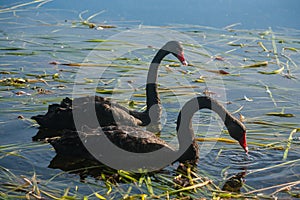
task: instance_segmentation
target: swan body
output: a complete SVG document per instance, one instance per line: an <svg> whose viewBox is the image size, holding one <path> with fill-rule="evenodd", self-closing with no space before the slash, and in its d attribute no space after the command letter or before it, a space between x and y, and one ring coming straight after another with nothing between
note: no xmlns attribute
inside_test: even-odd
<svg viewBox="0 0 300 200"><path fill-rule="evenodd" d="M198 146L194 136L192 125L192 118L195 112L202 109L210 109L217 113L220 116L228 130L230 136L239 142L243 149L248 153L248 149L246 139L246 128L240 121L233 116L220 104L215 100L206 96L202 96L193 98L184 105L178 116L176 129L179 146L179 150L175 149L153 133L142 129L138 127L126 126L108 126L95 129L90 129L83 132L73 131L69 130L60 137L50 139L49 141L58 154L62 155L84 157L93 159L93 157L85 147L87 145L92 144L97 146L106 145L101 139L106 137L116 146L124 151L136 153L148 153L161 150L160 154L161 158L176 157L173 161L196 163L199 157ZM126 161L126 158L122 158L124 162ZM100 155L103 152L99 152Z"/></svg>
<svg viewBox="0 0 300 200"><path fill-rule="evenodd" d="M135 126L143 124L140 120L131 115L129 110L121 105L100 96L88 96L86 97L80 97L73 100L67 97L62 100L60 104L53 104L48 106L48 112L44 115L40 115L34 116L31 118L37 121L41 128L46 128L54 130L61 130L65 129L76 130L76 126L73 119L73 112L80 113L82 119L84 119L84 124L89 127L95 128L99 126L120 125L116 122L122 122L124 125ZM90 120L90 113L94 113L93 108L95 111L98 120L96 124L94 120Z"/></svg>

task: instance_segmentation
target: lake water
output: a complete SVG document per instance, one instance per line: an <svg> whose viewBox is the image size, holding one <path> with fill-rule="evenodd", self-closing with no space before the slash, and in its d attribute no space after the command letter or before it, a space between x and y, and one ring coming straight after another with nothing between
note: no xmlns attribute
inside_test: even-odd
<svg viewBox="0 0 300 200"><path fill-rule="evenodd" d="M0 192L16 194L2 185L13 182L23 183L22 176L31 177L36 173L40 182L40 188L46 191L55 191L62 196L63 189L70 188L70 193L82 198L97 192L105 197L118 198L125 195L132 195L145 193L151 197L151 190L145 184L127 183L112 186L114 191L109 193L105 182L88 176L83 183L79 175L48 167L50 163L54 163L55 152L48 143L31 142L38 130L30 116L45 113L49 104L59 102L66 96L82 96L93 93L97 86L100 95L114 98L118 102L128 107L131 100L135 102L135 109L141 109L145 106L144 85L149 63L158 48L171 39L179 40L183 43L186 58L193 66L177 67L172 56L163 62L159 73L160 93L163 105L163 129L161 137L172 142L175 137L175 123L178 111L187 100L208 90L211 96L219 100L237 117L239 113L244 115L250 152L247 158L238 145L224 142L200 142L200 161L195 172L201 177L207 177L221 187L227 178L238 173L244 173L246 182L241 192L246 195L265 195L270 197L272 193L281 198L293 198L293 194L299 194L300 157L299 152L299 129L300 103L299 87L300 63L299 56L300 46L299 1L214 1L150 1L144 2L131 0L127 1L53 1L43 4L35 3L20 6L26 1L14 3L8 0L0 2L0 33L1 37L0 58L0 138L0 183L3 187ZM222 133L223 126L211 112L198 112L193 121L196 137L206 139L220 137L229 139L229 135ZM162 180L172 180L177 166L171 166L151 177L154 195L164 194L164 186L174 190L173 185ZM190 193L192 197L204 197L211 198L212 193L204 193L198 190ZM97 66L77 67L76 63L101 63ZM291 186L291 193L277 191L286 186ZM81 23L96 13L100 14L89 19L89 23ZM113 89L123 92L111 94L107 92ZM229 75L221 75L219 70L227 71ZM79 90L74 94L74 82ZM115 67L107 67L112 61ZM90 28L92 22L96 27Z"/></svg>

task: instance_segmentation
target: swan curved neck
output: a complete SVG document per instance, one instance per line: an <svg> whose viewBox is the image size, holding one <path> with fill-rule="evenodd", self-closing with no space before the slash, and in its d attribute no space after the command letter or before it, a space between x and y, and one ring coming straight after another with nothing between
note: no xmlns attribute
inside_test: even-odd
<svg viewBox="0 0 300 200"><path fill-rule="evenodd" d="M190 155L197 155L197 148L195 147L196 143L192 126L192 118L195 112L204 108L209 109L217 113L220 117L229 131L229 135L233 138L239 142L246 152L248 152L248 149L246 139L246 129L242 123L228 112L224 107L215 100L211 98L206 96L197 97L190 100L185 104L179 114L177 121L177 127L176 127L179 144L179 151L181 158L179 159L185 160Z"/></svg>
<svg viewBox="0 0 300 200"><path fill-rule="evenodd" d="M165 51L167 50L160 49L155 56L152 61L148 72L146 86L146 94L147 100L146 98L147 106L147 112L153 105L157 104L161 104L160 100L157 87L158 72L158 68L163 58L171 52Z"/></svg>
<svg viewBox="0 0 300 200"><path fill-rule="evenodd" d="M232 118L232 115L220 104L216 101L209 97L205 96L200 96L202 97L197 97L190 100L185 104L179 114L177 122L177 131L181 129L182 126L188 126L190 129L192 125L192 118L195 112L196 112L202 109L209 109L217 113L225 124L226 126L227 120L228 118Z"/></svg>
<svg viewBox="0 0 300 200"><path fill-rule="evenodd" d="M194 134L192 126L192 118L195 112L196 112L202 109L209 109L217 113L225 124L226 126L227 122L227 119L231 119L232 117L230 113L221 105L216 101L206 96L200 96L202 97L197 97L190 100L185 104L179 114L177 121L177 128L176 126L178 140L179 144L179 150L182 153L186 151L194 141Z"/></svg>

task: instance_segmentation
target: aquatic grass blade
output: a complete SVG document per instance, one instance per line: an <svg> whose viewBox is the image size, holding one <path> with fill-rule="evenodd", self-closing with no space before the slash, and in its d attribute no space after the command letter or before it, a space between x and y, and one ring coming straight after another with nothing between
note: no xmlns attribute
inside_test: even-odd
<svg viewBox="0 0 300 200"><path fill-rule="evenodd" d="M293 135L298 132L298 129L293 129L290 134L288 139L287 142L286 148L283 155L283 159L281 160L285 161L287 159L288 153L289 150L293 139Z"/></svg>

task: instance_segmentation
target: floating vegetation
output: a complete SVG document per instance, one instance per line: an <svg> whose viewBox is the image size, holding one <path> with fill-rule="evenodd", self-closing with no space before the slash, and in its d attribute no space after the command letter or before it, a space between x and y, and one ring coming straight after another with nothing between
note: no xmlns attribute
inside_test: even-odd
<svg viewBox="0 0 300 200"><path fill-rule="evenodd" d="M231 74L229 72L222 70L205 70L212 73L223 75L226 75Z"/></svg>
<svg viewBox="0 0 300 200"><path fill-rule="evenodd" d="M42 88L37 88L36 90L37 94L53 94L53 92L49 90Z"/></svg>
<svg viewBox="0 0 300 200"><path fill-rule="evenodd" d="M121 41L114 40L100 39L89 39L85 41L88 42L97 43L110 42L119 42Z"/></svg>
<svg viewBox="0 0 300 200"><path fill-rule="evenodd" d="M21 78L7 78L0 80L0 82L1 84L9 86L9 85L14 86L24 86L27 81L25 79Z"/></svg>
<svg viewBox="0 0 300 200"><path fill-rule="evenodd" d="M225 61L225 59L224 58L220 56L217 56L213 59L220 61Z"/></svg>
<svg viewBox="0 0 300 200"><path fill-rule="evenodd" d="M83 19L82 15L88 12L87 10L82 12L79 15L80 20L79 24L80 24L84 26L86 26L90 28L94 28L98 30L114 28L116 28L116 26L112 25L102 24L98 24L90 22L90 20L99 15L105 12L106 11L101 11L90 16L86 19ZM74 22L73 25L75 25L79 22Z"/></svg>
<svg viewBox="0 0 300 200"><path fill-rule="evenodd" d="M244 100L249 101L247 102L252 102L254 100L252 98L248 98L248 97L244 95Z"/></svg>
<svg viewBox="0 0 300 200"><path fill-rule="evenodd" d="M125 67L120 65L115 64L111 64L95 63L62 63L54 61L55 62L50 62L50 64L55 65L60 65L74 67Z"/></svg>
<svg viewBox="0 0 300 200"><path fill-rule="evenodd" d="M298 52L299 49L291 47L284 47L283 49L284 51L287 50L295 52Z"/></svg>
<svg viewBox="0 0 300 200"><path fill-rule="evenodd" d="M295 115L290 113L276 112L270 112L265 114L271 116L286 117L295 117Z"/></svg>
<svg viewBox="0 0 300 200"><path fill-rule="evenodd" d="M5 37L0 48L1 57L0 86L1 115L0 126L1 133L0 154L0 198L5 199L158 199L283 199L300 198L299 115L299 88L300 62L299 58L300 42L299 37L300 31L287 29L241 30L235 24L222 28L187 25L167 26L170 28L192 37L201 44L183 44L189 65L182 68L180 64L171 57L163 60L163 65L160 69L158 89L162 100L164 129L160 136L168 142L173 142L177 113L181 106L180 97L185 101L197 95L207 95L221 100L224 105L246 125L249 148L249 155L245 155L238 147L237 142L228 138L228 131L210 131L219 124L212 124L214 117L205 111L195 118L195 136L201 149L200 154L209 151L205 156L201 156L199 165L192 167L188 165L171 165L157 172L135 174L128 171L111 169L97 163L90 163L83 158L54 158L55 153L47 143L30 141L38 130L30 116L45 113L49 103L58 103L66 96L84 96L92 92L108 97L115 95L117 101L130 108L145 110L145 91L146 71L155 48L151 46L141 53L129 52L116 58L108 65L102 62L102 52L111 53L122 44L137 46L126 41L109 39L110 34L116 34L135 27L121 22L112 25L97 19L105 11L101 11L86 17L87 11L83 11L71 26L61 23L66 19L60 19L56 22L42 18L43 12L37 9L50 0L29 1L0 9L0 13L12 12L11 19L2 17L2 24L24 33L19 35L12 32L2 32ZM73 94L73 88L78 69L92 67L99 71L105 69L105 77L85 76L80 83L83 93ZM84 60L92 50L97 51L97 60ZM22 20L29 19L31 10L26 10L29 5L34 6L32 18L24 24ZM88 28L101 30L101 35L93 31ZM98 82L96 90L90 86Z"/></svg>
<svg viewBox="0 0 300 200"><path fill-rule="evenodd" d="M5 78L1 80L0 81L0 85L9 86L20 87L24 87L28 84L30 83L34 83L41 82L46 84L47 86L47 82L43 79L42 78L36 79L31 79L15 78Z"/></svg>
<svg viewBox="0 0 300 200"><path fill-rule="evenodd" d="M24 96L25 95L30 96L31 94L23 91L19 91L14 93L18 96Z"/></svg>
<svg viewBox="0 0 300 200"><path fill-rule="evenodd" d="M124 90L118 89L107 89L97 88L96 91L96 93L103 94L119 94L129 92L133 90L128 89L130 90L126 90L122 89Z"/></svg>
<svg viewBox="0 0 300 200"><path fill-rule="evenodd" d="M262 71L258 71L258 73L265 74L267 75L278 74L282 73L283 69L284 71L284 66L279 69L268 72Z"/></svg>
<svg viewBox="0 0 300 200"><path fill-rule="evenodd" d="M268 52L270 51L264 46L264 45L261 41L257 43L263 50L263 51Z"/></svg>
<svg viewBox="0 0 300 200"><path fill-rule="evenodd" d="M251 68L266 67L268 65L268 61L262 61L264 62L259 62L249 65L245 65L241 67L245 68Z"/></svg>
<svg viewBox="0 0 300 200"><path fill-rule="evenodd" d="M205 78L204 77L200 77L196 79L195 78L195 82L200 83L205 83Z"/></svg>
<svg viewBox="0 0 300 200"><path fill-rule="evenodd" d="M31 56L39 54L36 52L7 52L4 54L14 56Z"/></svg>
<svg viewBox="0 0 300 200"><path fill-rule="evenodd" d="M288 155L288 152L290 148L293 138L294 134L298 132L300 130L298 129L293 129L290 134L288 139L285 151L283 155L283 160L286 160Z"/></svg>
<svg viewBox="0 0 300 200"><path fill-rule="evenodd" d="M239 44L231 42L228 42L230 43L226 43L230 46L237 47L241 47L242 48L246 46L246 45L241 43Z"/></svg>

